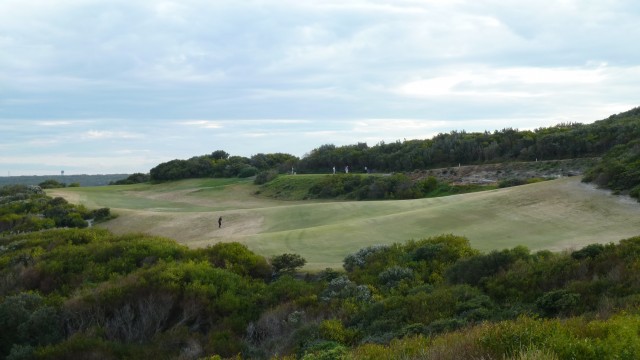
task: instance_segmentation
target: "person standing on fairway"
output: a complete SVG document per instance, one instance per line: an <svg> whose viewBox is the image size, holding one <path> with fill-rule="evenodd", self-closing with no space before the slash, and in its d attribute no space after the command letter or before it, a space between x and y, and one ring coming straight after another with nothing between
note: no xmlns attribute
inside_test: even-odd
<svg viewBox="0 0 640 360"><path fill-rule="evenodd" d="M222 217L220 216L218 220L218 223L220 229L221 227L222 221Z"/></svg>

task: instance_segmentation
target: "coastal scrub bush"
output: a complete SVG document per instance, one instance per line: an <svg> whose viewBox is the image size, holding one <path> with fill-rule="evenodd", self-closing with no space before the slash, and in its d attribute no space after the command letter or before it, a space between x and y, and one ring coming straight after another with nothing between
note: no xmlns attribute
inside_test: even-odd
<svg viewBox="0 0 640 360"><path fill-rule="evenodd" d="M235 242L226 243L222 242L202 249L195 250L195 252L205 258L216 267L226 269L242 276L250 276L256 278L266 279L270 277L272 273L271 267L267 262L265 258L250 251L246 245Z"/></svg>
<svg viewBox="0 0 640 360"><path fill-rule="evenodd" d="M30 347L42 346L54 343L63 339L64 335L63 323L58 309L47 304L42 296L36 293L25 292L7 297L0 303L0 328L2 332L0 339L0 356L4 357L13 352L15 358L18 352L26 352Z"/></svg>
<svg viewBox="0 0 640 360"><path fill-rule="evenodd" d="M247 166L242 168L241 168L239 172L238 173L238 177L241 178L246 178L254 176L258 173L258 169L252 166Z"/></svg>
<svg viewBox="0 0 640 360"><path fill-rule="evenodd" d="M292 253L286 253L271 257L270 260L271 266L275 274L292 273L296 271L296 269L303 267L306 263L306 259L298 254Z"/></svg>
<svg viewBox="0 0 640 360"><path fill-rule="evenodd" d="M276 170L265 170L267 171L262 171L257 173L255 178L254 180L254 184L259 185L265 184L271 181L277 177L278 175L278 171Z"/></svg>

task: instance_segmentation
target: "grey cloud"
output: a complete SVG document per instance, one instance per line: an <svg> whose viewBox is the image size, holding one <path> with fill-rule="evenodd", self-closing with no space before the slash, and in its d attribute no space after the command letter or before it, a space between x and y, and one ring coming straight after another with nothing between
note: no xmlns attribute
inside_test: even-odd
<svg viewBox="0 0 640 360"><path fill-rule="evenodd" d="M534 127L553 124L555 120L591 121L634 106L640 85L640 49L631 42L640 36L640 7L631 0L610 2L558 1L505 1L339 0L164 1L144 0L8 0L0 2L0 55L0 126L15 121L6 143L16 144L26 139L52 148L58 145L41 139L92 134L96 145L90 151L111 153L119 149L143 147L154 154L153 160L207 153L212 142L228 151L245 155L272 150L301 154L322 143L359 141L403 137L400 118L427 124L414 133L422 135L455 129L483 130L493 126ZM387 118L399 132L386 131L379 125L356 133L346 123ZM71 126L42 126L35 130L22 129L25 120L66 121L95 120L95 124L75 123ZM210 121L199 128L175 124L191 119ZM2 147L16 156L30 149ZM274 120L303 120L307 123L268 123ZM304 141L291 135L295 131L307 134ZM243 139L238 145L224 137ZM71 151L84 152L79 145Z"/></svg>

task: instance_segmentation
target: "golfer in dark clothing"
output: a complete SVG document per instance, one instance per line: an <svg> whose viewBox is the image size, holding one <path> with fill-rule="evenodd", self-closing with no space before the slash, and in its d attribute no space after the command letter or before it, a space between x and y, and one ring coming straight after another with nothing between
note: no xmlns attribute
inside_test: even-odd
<svg viewBox="0 0 640 360"><path fill-rule="evenodd" d="M218 220L218 223L220 229L221 227L222 221L222 217L220 216Z"/></svg>

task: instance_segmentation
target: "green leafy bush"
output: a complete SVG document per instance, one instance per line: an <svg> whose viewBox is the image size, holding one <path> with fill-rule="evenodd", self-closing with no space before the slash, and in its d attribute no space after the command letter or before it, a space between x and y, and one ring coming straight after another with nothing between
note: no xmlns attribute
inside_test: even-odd
<svg viewBox="0 0 640 360"><path fill-rule="evenodd" d="M275 274L292 273L306 264L306 260L298 254L288 253L278 255L270 258L271 267L272 267Z"/></svg>
<svg viewBox="0 0 640 360"><path fill-rule="evenodd" d="M632 196L636 197L640 202L640 140L636 139L625 144L620 144L614 147L603 156L602 161L590 169L584 176L583 181L588 182L593 182L602 187L621 192L627 192Z"/></svg>
<svg viewBox="0 0 640 360"><path fill-rule="evenodd" d="M530 258L529 251L526 247L521 246L510 250L492 251L488 254L480 254L466 258L462 258L447 269L446 274L447 279L453 283L464 283L476 286L481 284L483 280L503 271L508 270L517 260L527 260Z"/></svg>
<svg viewBox="0 0 640 360"><path fill-rule="evenodd" d="M269 171L264 171L258 172L254 180L254 184L259 185L265 184L271 181L277 177L279 173L275 170L267 170Z"/></svg>
<svg viewBox="0 0 640 360"><path fill-rule="evenodd" d="M65 183L61 183L56 180L55 180L52 179L41 182L40 184L37 185L39 186L43 189L47 189L62 188L66 187L66 185Z"/></svg>
<svg viewBox="0 0 640 360"><path fill-rule="evenodd" d="M237 176L240 178L246 178L254 176L258 173L258 169L252 166L247 166L242 168L241 168Z"/></svg>
<svg viewBox="0 0 640 360"><path fill-rule="evenodd" d="M266 279L270 277L272 273L272 269L264 257L257 255L249 250L246 245L234 242L230 243L223 243L221 242L203 249L196 251L209 261L216 267L226 269L243 276L250 276L256 278Z"/></svg>
<svg viewBox="0 0 640 360"><path fill-rule="evenodd" d="M109 184L110 185L128 185L132 184L145 183L150 181L150 176L149 174L139 173L135 173L130 175L125 179L119 180L118 180Z"/></svg>
<svg viewBox="0 0 640 360"><path fill-rule="evenodd" d="M59 309L47 304L42 296L36 293L23 292L16 295L6 297L0 304L0 328L2 332L0 339L0 356L7 356L11 353L13 358L18 358L18 353L32 353L33 347L49 345L58 342L64 338L64 328Z"/></svg>
<svg viewBox="0 0 640 360"><path fill-rule="evenodd" d="M537 299L535 303L537 308L546 316L566 315L570 315L574 310L579 301L580 295L575 293L572 293L564 289L547 292Z"/></svg>

